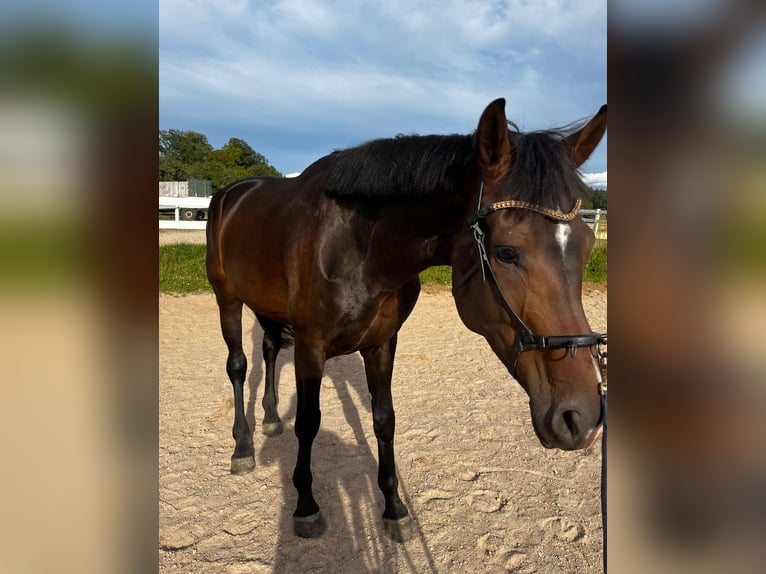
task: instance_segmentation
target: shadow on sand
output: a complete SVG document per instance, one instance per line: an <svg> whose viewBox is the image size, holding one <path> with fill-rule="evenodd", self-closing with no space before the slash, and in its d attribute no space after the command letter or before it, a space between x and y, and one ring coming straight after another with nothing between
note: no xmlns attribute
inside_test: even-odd
<svg viewBox="0 0 766 574"><path fill-rule="evenodd" d="M339 400L345 420L353 434L353 439L344 438L326 427L324 419L314 443L312 466L314 493L327 523L327 531L319 538L311 541L294 536L292 513L296 505L297 495L292 482L292 474L297 455L297 440L294 434L296 407L295 382L288 379L280 390L280 374L285 366L293 364L293 349L284 349L279 353L276 366L277 392L281 391L279 412L284 426L284 434L268 438L260 433L262 410L260 405L264 375L264 366L261 350L263 333L257 322L252 331L253 351L250 363L252 367L248 378L249 396L246 406L246 415L254 436L256 447L256 474L260 465L277 465L282 480L281 493L273 493L284 501L279 519L279 537L273 559L273 573L316 572L419 572L412 555L414 551L424 554L428 572L437 572L426 540L419 527L412 501L400 476L400 493L412 516L416 532L415 538L403 544L392 542L384 532L382 523L383 497L377 485L378 464L373 452L378 449L372 432L372 414L362 358L358 353L335 358L327 362L322 385L322 404ZM357 405L363 405L364 425ZM327 388L328 378L336 396ZM370 440L365 431L365 425L370 431ZM289 403L287 409L282 407L285 401Z"/></svg>

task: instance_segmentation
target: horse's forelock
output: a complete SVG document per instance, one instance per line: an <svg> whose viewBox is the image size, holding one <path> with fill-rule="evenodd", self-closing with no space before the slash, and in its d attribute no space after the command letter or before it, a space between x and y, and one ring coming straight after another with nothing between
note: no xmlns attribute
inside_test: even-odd
<svg viewBox="0 0 766 574"><path fill-rule="evenodd" d="M566 138L570 132L570 128L523 133L515 129L510 130L511 148L513 156L511 171L504 185L504 196L557 210L568 211L587 189L571 160Z"/></svg>

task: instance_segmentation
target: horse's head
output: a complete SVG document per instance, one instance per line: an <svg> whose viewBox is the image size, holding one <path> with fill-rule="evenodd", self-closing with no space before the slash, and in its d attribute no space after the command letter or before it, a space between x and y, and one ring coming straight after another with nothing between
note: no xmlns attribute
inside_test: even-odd
<svg viewBox="0 0 766 574"><path fill-rule="evenodd" d="M504 110L505 101L501 99L491 103L483 113L475 137L476 154L482 177L478 201L484 209L474 213L475 205L471 206L471 223L476 222L474 233L467 230L456 239L453 255L453 290L458 312L468 328L484 336L492 348L529 395L533 426L542 444L547 448L577 449L590 445L599 434L601 418L598 363L587 339L567 348L573 337L558 339L554 337L592 334L580 300L584 266L596 238L586 223L575 215L584 186L575 170L590 156L606 130L606 105L580 129L568 135L554 132L523 134L509 130ZM487 261L481 264L479 243L483 243Z"/></svg>

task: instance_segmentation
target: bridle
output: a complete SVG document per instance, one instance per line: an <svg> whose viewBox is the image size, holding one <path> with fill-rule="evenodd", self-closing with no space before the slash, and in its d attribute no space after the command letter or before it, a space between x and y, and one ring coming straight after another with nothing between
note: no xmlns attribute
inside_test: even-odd
<svg viewBox="0 0 766 574"><path fill-rule="evenodd" d="M482 284L486 285L487 273L491 280L491 284L497 295L500 303L516 329L516 335L512 346L513 354L510 372L514 377L519 356L524 352L545 349L568 349L573 358L580 347L597 348L595 356L601 365L601 347L607 344L607 334L593 332L589 334L545 336L536 334L519 316L509 304L495 275L486 251L485 235L480 223L490 214L501 209L517 208L533 211L555 220L565 222L572 221L577 215L581 206L581 200L578 198L570 212L565 213L530 203L516 200L508 200L482 205L483 178L479 190L477 210L469 221L478 254L477 262L451 287L454 295L477 271L481 270Z"/></svg>
<svg viewBox="0 0 766 574"><path fill-rule="evenodd" d="M514 377L519 356L524 352L543 349L568 349L573 359L579 347L588 347L598 362L601 380L597 388L601 402L602 438L601 501L603 543L603 572L607 573L607 509L606 505L607 483L606 463L607 459L607 354L604 348L607 344L607 334L593 332L589 334L545 336L536 334L519 316L509 304L495 275L487 254L484 232L480 224L490 214L498 210L513 208L534 211L554 220L564 222L570 222L577 216L581 205L581 199L577 199L572 209L566 213L530 203L517 200L508 200L482 205L483 177L479 189L477 209L469 221L471 230L478 253L477 262L451 287L454 295L477 271L481 270L482 284L486 285L487 273L501 305L516 328L510 372Z"/></svg>

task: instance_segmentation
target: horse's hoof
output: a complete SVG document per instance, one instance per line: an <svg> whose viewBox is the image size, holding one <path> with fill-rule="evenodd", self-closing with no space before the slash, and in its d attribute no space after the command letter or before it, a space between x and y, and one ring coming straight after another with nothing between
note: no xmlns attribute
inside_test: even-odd
<svg viewBox="0 0 766 574"><path fill-rule="evenodd" d="M407 515L399 519L393 519L383 518L383 523L385 532L393 541L401 543L409 540L414 537L414 529L412 520L410 516Z"/></svg>
<svg viewBox="0 0 766 574"><path fill-rule="evenodd" d="M245 474L251 472L255 467L255 461L253 455L245 457L237 458L232 457L231 462L231 474L236 475Z"/></svg>
<svg viewBox="0 0 766 574"><path fill-rule="evenodd" d="M283 431L283 427L281 421L278 421L274 423L263 423L261 427L261 431L264 435L269 437L281 435Z"/></svg>
<svg viewBox="0 0 766 574"><path fill-rule="evenodd" d="M322 535L326 529L326 523L320 511L316 513L305 517L293 517L294 523L294 531L295 535L304 538L316 538Z"/></svg>

